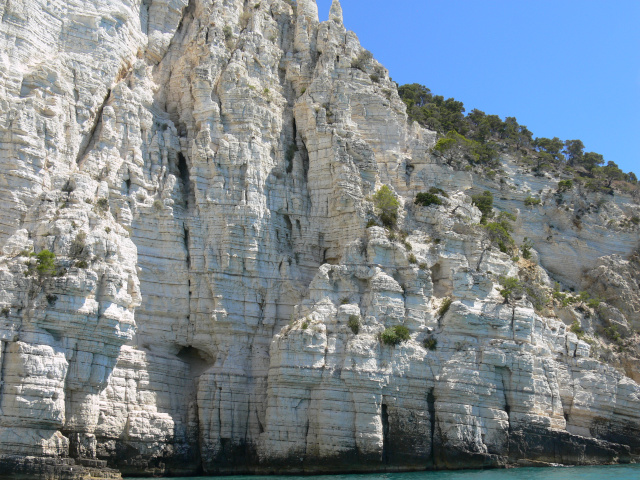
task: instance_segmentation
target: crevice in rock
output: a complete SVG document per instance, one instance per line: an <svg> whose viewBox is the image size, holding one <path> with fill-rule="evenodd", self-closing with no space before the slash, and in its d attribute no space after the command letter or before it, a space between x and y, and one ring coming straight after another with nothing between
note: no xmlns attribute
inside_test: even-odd
<svg viewBox="0 0 640 480"><path fill-rule="evenodd" d="M389 422L388 414L387 405L383 403L381 407L381 416L383 440L382 457L382 462L387 465L389 461Z"/></svg>
<svg viewBox="0 0 640 480"><path fill-rule="evenodd" d="M178 152L177 156L178 161L177 165L180 176L182 183L183 200L185 205L185 209L188 210L189 206L189 199L191 191L189 170L188 168L188 164L185 157L182 152Z"/></svg>
<svg viewBox="0 0 640 480"><path fill-rule="evenodd" d="M195 0L189 0L188 5L183 9L181 18L179 22L175 32L164 55L157 65L159 65L165 59L167 55L172 49L177 38L183 34L188 28L191 22L195 17L194 13L196 8ZM190 22L185 22L189 14L191 14ZM148 36L148 25L146 29L146 33ZM154 0L148 0L150 4Z"/></svg>
<svg viewBox="0 0 640 480"><path fill-rule="evenodd" d="M435 401L434 388L432 387L429 391L427 395L427 402L430 424L430 454L431 464L435 466L435 449L434 445L435 425Z"/></svg>
<svg viewBox="0 0 640 480"><path fill-rule="evenodd" d="M186 253L186 258L187 268L190 272L191 265L191 262L189 244L189 230L187 226L183 222L183 229L184 233L183 240L184 246Z"/></svg>
<svg viewBox="0 0 640 480"><path fill-rule="evenodd" d="M142 32L146 35L148 35L149 11L152 0L143 0L140 9L140 27Z"/></svg>
<svg viewBox="0 0 640 480"><path fill-rule="evenodd" d="M302 161L303 180L306 185L308 183L309 161L309 156L306 144L300 136L300 143L299 154ZM309 206L311 201L309 197ZM307 195L308 197L308 192Z"/></svg>
<svg viewBox="0 0 640 480"><path fill-rule="evenodd" d="M413 165L408 162L406 162L405 167L405 172L406 186L409 187L411 182L411 176L415 168Z"/></svg>
<svg viewBox="0 0 640 480"><path fill-rule="evenodd" d="M6 355L7 348L9 342L0 341L0 407L1 407L4 390L4 386ZM0 409L0 415L3 415L1 408Z"/></svg>
<svg viewBox="0 0 640 480"><path fill-rule="evenodd" d="M476 272L479 272L485 255L488 250L486 248L482 250L481 254L476 267ZM455 210L454 211L455 213ZM453 215L453 212L452 213Z"/></svg>
<svg viewBox="0 0 640 480"><path fill-rule="evenodd" d="M78 155L76 159L76 164L81 166L86 156L93 146L95 145L96 137L100 133L102 122L102 117L104 108L110 100L111 93L111 89L108 89L106 95L97 111L94 123L88 135L83 138L78 151Z"/></svg>
<svg viewBox="0 0 640 480"><path fill-rule="evenodd" d="M512 337L515 341L515 310L516 310L515 306L513 307L512 307L511 326L512 335L513 335Z"/></svg>

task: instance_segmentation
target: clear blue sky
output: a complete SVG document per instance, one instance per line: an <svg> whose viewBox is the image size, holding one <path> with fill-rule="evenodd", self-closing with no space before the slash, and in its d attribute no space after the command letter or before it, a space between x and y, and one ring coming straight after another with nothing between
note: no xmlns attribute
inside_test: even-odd
<svg viewBox="0 0 640 480"><path fill-rule="evenodd" d="M532 131L534 136L583 140L587 150L603 154L606 160L613 160L625 171L640 172L640 0L342 0L346 27L357 34L361 42L390 72L391 77L400 84L421 83L434 92L464 102L467 113L474 108L503 117L513 116ZM321 21L327 18L331 0L317 0Z"/></svg>

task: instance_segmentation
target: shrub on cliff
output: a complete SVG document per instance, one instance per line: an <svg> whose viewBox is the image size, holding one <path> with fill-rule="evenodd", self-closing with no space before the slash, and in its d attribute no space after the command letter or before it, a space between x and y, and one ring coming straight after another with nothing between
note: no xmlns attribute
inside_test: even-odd
<svg viewBox="0 0 640 480"><path fill-rule="evenodd" d="M423 206L427 207L433 205L442 205L443 201L436 195L431 193L421 192L416 195L415 203L413 203Z"/></svg>
<svg viewBox="0 0 640 480"><path fill-rule="evenodd" d="M56 273L55 260L55 254L49 250L45 249L40 252L36 255L37 262L36 269L39 275L42 276L54 275Z"/></svg>
<svg viewBox="0 0 640 480"><path fill-rule="evenodd" d="M374 204L380 218L385 227L392 228L396 226L398 215L398 211L400 204L390 188L386 185L383 185L373 197Z"/></svg>
<svg viewBox="0 0 640 480"><path fill-rule="evenodd" d="M352 60L351 64L351 68L355 68L360 70L366 73L366 67L369 62L374 58L371 52L367 50L362 51L356 58Z"/></svg>
<svg viewBox="0 0 640 480"><path fill-rule="evenodd" d="M380 336L381 341L386 345L397 345L402 342L409 340L410 334L408 328L402 325L398 325L386 329Z"/></svg>
<svg viewBox="0 0 640 480"><path fill-rule="evenodd" d="M515 243L510 233L513 231L513 227L510 222L516 220L516 216L508 212L500 212L497 221L486 224L485 229L487 232L492 243L498 246L499 250L504 253L508 253L514 248Z"/></svg>
<svg viewBox="0 0 640 480"><path fill-rule="evenodd" d="M355 335L359 334L360 324L360 317L357 315L353 314L349 316L348 325L348 326Z"/></svg>
<svg viewBox="0 0 640 480"><path fill-rule="evenodd" d="M480 221L481 224L485 224L488 218L491 218L493 215L493 201L494 197L490 191L486 190L482 194L472 195L472 203L479 209L482 214L482 217Z"/></svg>

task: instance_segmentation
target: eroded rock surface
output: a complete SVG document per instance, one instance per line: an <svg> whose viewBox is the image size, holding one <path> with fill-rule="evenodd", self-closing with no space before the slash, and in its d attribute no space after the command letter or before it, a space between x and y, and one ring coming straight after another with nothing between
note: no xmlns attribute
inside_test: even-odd
<svg viewBox="0 0 640 480"><path fill-rule="evenodd" d="M640 455L640 376L632 357L596 355L591 344L576 336L573 321L590 333L599 329L594 309L583 305L538 308L525 296L504 300L498 278L525 275L550 292L553 280L603 297L600 314L634 338L638 324L638 227L631 222L611 224L611 220L636 217L640 208L633 198L620 194L607 197L574 189L558 201L556 179L535 177L507 154L503 159L508 181L500 183L468 170L452 168L431 153L437 134L407 122L405 108L387 71L364 51L355 34L344 28L339 0L333 0L328 22L319 22L316 1L255 0L80 0L74 1L0 0L0 246L0 471L6 475L51 478L116 477L120 474L163 474L396 470L561 463L574 464L626 462ZM494 192L496 207L517 213L515 240L531 239L532 257L524 261L500 252L487 238L470 195L486 188ZM375 215L373 194L385 183L401 203L397 233L368 223ZM415 206L415 195L433 185L449 193L442 206ZM379 341L384 330L399 325L407 326L411 338L394 346ZM541 192L542 205L526 208L522 202L529 192ZM37 253L54 252L53 267Z"/></svg>

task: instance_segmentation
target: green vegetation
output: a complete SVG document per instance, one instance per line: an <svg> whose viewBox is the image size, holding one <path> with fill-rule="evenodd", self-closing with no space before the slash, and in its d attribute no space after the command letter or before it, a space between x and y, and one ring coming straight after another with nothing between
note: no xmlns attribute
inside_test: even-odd
<svg viewBox="0 0 640 480"><path fill-rule="evenodd" d="M531 259L532 255L531 250L533 247L531 240L526 237L525 236L523 245L521 247L522 257L527 260Z"/></svg>
<svg viewBox="0 0 640 480"><path fill-rule="evenodd" d="M558 192L565 192L572 189L573 187L573 181L571 180L563 180L558 182Z"/></svg>
<svg viewBox="0 0 640 480"><path fill-rule="evenodd" d="M541 204L541 199L538 197L534 197L530 195L524 200L525 207L526 206L536 206Z"/></svg>
<svg viewBox="0 0 640 480"><path fill-rule="evenodd" d="M398 211L400 204L390 187L386 185L384 185L374 194L373 199L375 207L378 212L379 217L384 226L391 228L395 228L398 216Z"/></svg>
<svg viewBox="0 0 640 480"><path fill-rule="evenodd" d="M608 327L604 328L603 332L604 332L605 337L614 342L618 344L622 344L622 338L619 332L618 333L618 329L617 325L613 324L610 323Z"/></svg>
<svg viewBox="0 0 640 480"><path fill-rule="evenodd" d="M486 190L481 194L473 195L472 200L473 204L481 211L482 217L480 223L484 225L489 217L490 219L493 215L493 201L494 197L490 191Z"/></svg>
<svg viewBox="0 0 640 480"><path fill-rule="evenodd" d="M434 94L424 86L415 83L399 86L398 93L407 106L407 113L411 121L416 121L422 125L443 135L436 144L434 151L443 156L448 164L453 165L454 157L465 159L470 165L495 168L499 162L498 151L505 149L517 152L526 164L530 165L534 172L541 175L546 170L573 172L578 174L574 180L581 183L587 188L598 191L610 190L614 188L626 189L637 188L638 180L633 172L625 173L612 161L606 162L603 156L595 152L585 152L585 147L582 141L577 139L564 141L557 137L550 138L540 137L534 138L532 132L525 126L519 124L515 117L506 117L503 121L498 115L489 115L482 111L475 109L465 115L466 111L462 102ZM559 191L572 189L572 183L559 184Z"/></svg>
<svg viewBox="0 0 640 480"><path fill-rule="evenodd" d="M448 198L448 194L443 190L435 187L431 187L428 192L421 192L417 194L414 202L415 204L427 207L433 205L443 205L443 201L440 199L438 195Z"/></svg>
<svg viewBox="0 0 640 480"><path fill-rule="evenodd" d="M305 319L301 325L301 327L304 331L305 330L308 328L309 324L307 320Z"/></svg>
<svg viewBox="0 0 640 480"><path fill-rule="evenodd" d="M426 338L425 339L423 343L424 348L425 348L432 351L436 350L437 346L437 339L431 336L430 336Z"/></svg>
<svg viewBox="0 0 640 480"><path fill-rule="evenodd" d="M452 303L452 299L450 298L446 298L441 305L437 312L439 317L441 317L445 315L448 311Z"/></svg>
<svg viewBox="0 0 640 480"><path fill-rule="evenodd" d="M232 39L233 37L233 33L232 29L230 25L225 25L223 28L223 34L225 38L225 41L228 41Z"/></svg>
<svg viewBox="0 0 640 480"><path fill-rule="evenodd" d="M370 219L367 221L366 228L368 228L376 226L380 226L377 221L373 219Z"/></svg>
<svg viewBox="0 0 640 480"><path fill-rule="evenodd" d="M359 333L361 322L360 323L360 318L358 315L352 314L349 317L348 322L348 326L355 335Z"/></svg>
<svg viewBox="0 0 640 480"><path fill-rule="evenodd" d="M402 342L410 339L410 333L408 328L403 325L398 325L386 329L380 336L380 340L386 345L397 345Z"/></svg>
<svg viewBox="0 0 640 480"><path fill-rule="evenodd" d="M71 243L70 247L69 256L75 258L79 258L84 252L86 245L86 240L87 234L83 231L79 231L74 239Z"/></svg>
<svg viewBox="0 0 640 480"><path fill-rule="evenodd" d="M109 209L109 203L108 199L103 197L103 198L98 199L96 203L96 209L101 213L107 212Z"/></svg>
<svg viewBox="0 0 640 480"><path fill-rule="evenodd" d="M369 62L374 58L371 52L367 50L363 50L356 58L352 60L351 64L351 68L358 69L366 73L366 67Z"/></svg>
<svg viewBox="0 0 640 480"><path fill-rule="evenodd" d="M420 192L416 196L415 202L413 203L426 207L433 205L442 205L443 201L437 196L433 194L429 193Z"/></svg>
<svg viewBox="0 0 640 480"><path fill-rule="evenodd" d="M491 222L485 225L484 227L487 232L492 243L498 246L501 252L508 253L514 249L515 243L510 233L513 231L513 226L511 222L516 220L516 216L508 212L500 212L495 222Z"/></svg>
<svg viewBox="0 0 640 480"><path fill-rule="evenodd" d="M54 275L56 271L55 261L56 257L54 253L46 249L44 249L36 255L37 262L36 269L40 276L47 276Z"/></svg>
<svg viewBox="0 0 640 480"><path fill-rule="evenodd" d="M417 263L417 259L415 255L414 254L410 254L408 257L408 260L410 264L415 264Z"/></svg>
<svg viewBox="0 0 640 480"><path fill-rule="evenodd" d="M579 339L585 338L584 337L585 333L580 324L577 320L575 320L570 327L570 331L576 334Z"/></svg>
<svg viewBox="0 0 640 480"><path fill-rule="evenodd" d="M499 281L503 288L500 291L500 293L506 301L515 296L523 295L524 291L524 287L518 278L514 277L500 277Z"/></svg>

